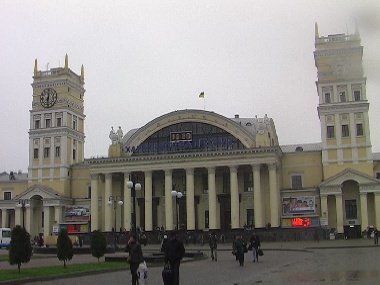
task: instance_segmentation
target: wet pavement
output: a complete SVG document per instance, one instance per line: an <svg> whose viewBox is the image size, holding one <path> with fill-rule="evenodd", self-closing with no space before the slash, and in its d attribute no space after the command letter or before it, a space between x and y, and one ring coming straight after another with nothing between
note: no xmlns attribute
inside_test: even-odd
<svg viewBox="0 0 380 285"><path fill-rule="evenodd" d="M240 267L231 252L231 244L219 245L218 262L212 262L209 258L204 260L182 263L180 269L180 284L221 284L230 285L235 284L239 285L258 284L344 284L380 284L380 273L378 269L380 262L380 247L375 247L370 240L347 240L323 241L316 243L309 241L263 243L264 256L256 263L252 263L252 252L245 254L245 267ZM123 271L111 272L54 280L54 285L67 284L102 284L106 283L115 284L128 284L130 280L130 273L127 268ZM161 274L162 266L157 267L150 267L148 273L148 284L162 284ZM60 263L55 257L45 259L36 259L31 261L29 266L43 266L44 262L48 262L51 266L55 262ZM67 264L93 260L92 256L74 256L73 260ZM208 246L190 245L186 250L202 250L208 254ZM152 245L143 248L144 252L156 251L159 246ZM52 284L52 280L45 281L30 282L26 284ZM4 262L0 262L0 269L4 269Z"/></svg>

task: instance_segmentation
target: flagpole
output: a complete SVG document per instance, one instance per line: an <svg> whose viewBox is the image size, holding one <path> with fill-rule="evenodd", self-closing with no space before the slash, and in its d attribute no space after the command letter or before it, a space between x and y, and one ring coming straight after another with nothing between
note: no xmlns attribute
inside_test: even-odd
<svg viewBox="0 0 380 285"><path fill-rule="evenodd" d="M204 111L205 109L205 98L203 98L204 102Z"/></svg>

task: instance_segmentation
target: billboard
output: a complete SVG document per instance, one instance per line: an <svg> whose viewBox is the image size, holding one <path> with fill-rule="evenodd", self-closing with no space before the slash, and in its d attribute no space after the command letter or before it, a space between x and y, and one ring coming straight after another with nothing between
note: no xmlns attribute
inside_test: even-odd
<svg viewBox="0 0 380 285"><path fill-rule="evenodd" d="M69 205L65 207L65 214L64 212L65 218L65 222L89 222L90 218L90 206L89 206Z"/></svg>
<svg viewBox="0 0 380 285"><path fill-rule="evenodd" d="M295 197L284 197L282 201L283 209L283 214L306 214L315 213L315 197L313 196L297 196Z"/></svg>

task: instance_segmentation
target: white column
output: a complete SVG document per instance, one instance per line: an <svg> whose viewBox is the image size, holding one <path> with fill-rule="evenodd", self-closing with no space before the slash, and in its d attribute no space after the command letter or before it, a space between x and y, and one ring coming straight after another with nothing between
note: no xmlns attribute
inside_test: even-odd
<svg viewBox="0 0 380 285"><path fill-rule="evenodd" d="M208 169L208 187L209 207L209 228L210 230L217 229L217 208L216 210L217 202L216 192L215 179L215 167L211 167L209 168Z"/></svg>
<svg viewBox="0 0 380 285"><path fill-rule="evenodd" d="M9 215L7 210L6 208L2 208L1 210L2 214L2 220L1 227L8 227L7 220L8 222L8 215ZM18 207L14 208L17 209L17 208Z"/></svg>
<svg viewBox="0 0 380 285"><path fill-rule="evenodd" d="M56 206L54 207L55 215L55 222L58 224L62 222L62 206Z"/></svg>
<svg viewBox="0 0 380 285"><path fill-rule="evenodd" d="M166 226L166 230L173 230L173 202L171 194L172 188L172 170L165 170L165 214Z"/></svg>
<svg viewBox="0 0 380 285"><path fill-rule="evenodd" d="M344 233L343 226L343 203L342 194L337 194L335 195L336 201L336 207L337 225L337 233Z"/></svg>
<svg viewBox="0 0 380 285"><path fill-rule="evenodd" d="M369 226L368 221L368 214L367 207L368 209L367 198L367 193L359 193L360 197L361 219L361 225L363 230Z"/></svg>
<svg viewBox="0 0 380 285"><path fill-rule="evenodd" d="M374 200L375 216L375 224L377 229L380 229L380 193L374 193Z"/></svg>
<svg viewBox="0 0 380 285"><path fill-rule="evenodd" d="M30 207L26 207L25 212L25 227L26 231L30 233L32 237L35 233L32 233L31 230L32 220L32 216L31 212L33 211L32 204Z"/></svg>
<svg viewBox="0 0 380 285"><path fill-rule="evenodd" d="M195 212L194 191L194 169L192 168L190 169L186 169L186 201L187 221L187 230L195 230Z"/></svg>
<svg viewBox="0 0 380 285"><path fill-rule="evenodd" d="M123 227L128 231L132 230L132 201L131 188L130 190L127 186L127 182L129 181L130 173L124 173L124 205L123 203L124 209L124 214Z"/></svg>
<svg viewBox="0 0 380 285"><path fill-rule="evenodd" d="M328 210L327 195L321 195L321 202L320 200L321 206L321 217L323 218L327 218L328 220Z"/></svg>
<svg viewBox="0 0 380 285"><path fill-rule="evenodd" d="M98 196L99 198L98 189L98 182L99 174L92 174L91 177L91 231L98 230L99 228L99 205Z"/></svg>
<svg viewBox="0 0 380 285"><path fill-rule="evenodd" d="M276 171L277 167L275 164L271 164L270 166L269 164L269 179L270 197L271 213L270 222L272 227L279 227L279 200L277 191L278 192L279 191L277 187L277 176Z"/></svg>
<svg viewBox="0 0 380 285"><path fill-rule="evenodd" d="M44 206L44 236L49 236L52 231L52 219L50 209L52 208L49 206Z"/></svg>
<svg viewBox="0 0 380 285"><path fill-rule="evenodd" d="M237 166L230 166L230 179L231 187L230 191L231 199L231 227L232 229L236 229L240 228L239 221L239 200L238 185L237 170Z"/></svg>
<svg viewBox="0 0 380 285"><path fill-rule="evenodd" d="M23 219L22 208L17 206L15 208L15 225L19 225L22 226L22 217ZM3 226L4 228L4 223Z"/></svg>
<svg viewBox="0 0 380 285"><path fill-rule="evenodd" d="M112 174L106 174L105 177L105 192L103 204L105 214L105 218L104 222L105 222L104 230L107 231L111 231L113 226L112 217L112 215L113 207L108 204L109 198L112 194Z"/></svg>
<svg viewBox="0 0 380 285"><path fill-rule="evenodd" d="M252 165L253 173L253 178L254 198L254 210L255 228L263 228L264 226L263 217L264 219L263 213L263 209L262 205L264 204L262 197L261 188L261 186L260 165Z"/></svg>
<svg viewBox="0 0 380 285"><path fill-rule="evenodd" d="M144 173L145 175L145 230L148 231L153 231L152 209L153 206L152 201L152 171L148 171Z"/></svg>

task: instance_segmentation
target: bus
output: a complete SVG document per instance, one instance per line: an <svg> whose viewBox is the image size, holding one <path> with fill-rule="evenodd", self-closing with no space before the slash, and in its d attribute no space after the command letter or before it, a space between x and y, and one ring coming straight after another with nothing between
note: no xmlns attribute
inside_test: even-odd
<svg viewBox="0 0 380 285"><path fill-rule="evenodd" d="M9 246L11 239L11 229L9 228L0 228L0 248L7 247Z"/></svg>

